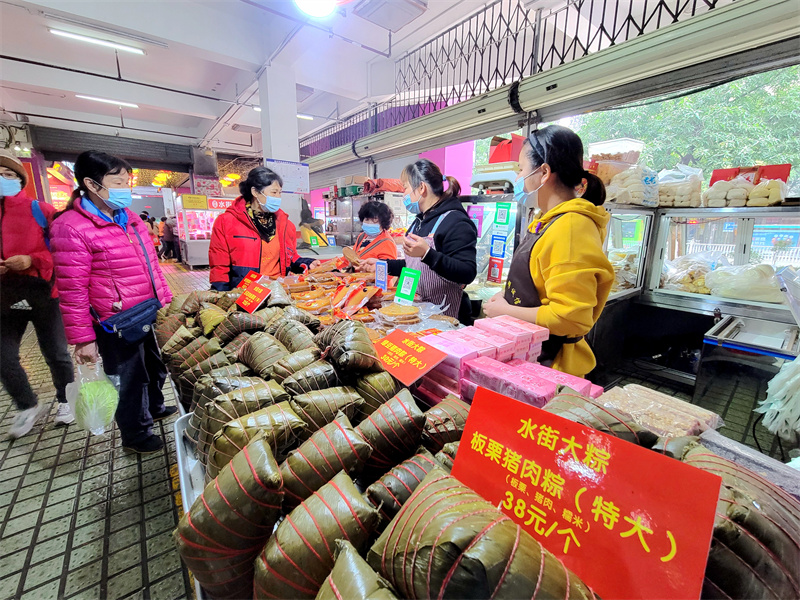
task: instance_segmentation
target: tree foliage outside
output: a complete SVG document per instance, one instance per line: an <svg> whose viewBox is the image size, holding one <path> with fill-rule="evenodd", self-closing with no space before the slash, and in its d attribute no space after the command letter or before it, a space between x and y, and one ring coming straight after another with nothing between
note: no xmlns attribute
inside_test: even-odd
<svg viewBox="0 0 800 600"><path fill-rule="evenodd" d="M562 120L562 124L569 126L581 136L586 147L589 143L625 137L641 140L645 145L640 162L657 170L672 169L679 162L702 170L706 184L715 168L789 163L794 166L790 182L790 195L800 196L800 65L747 77L706 90L659 102L647 101L620 109L594 112ZM477 140L475 152L476 165L487 162L490 139Z"/></svg>

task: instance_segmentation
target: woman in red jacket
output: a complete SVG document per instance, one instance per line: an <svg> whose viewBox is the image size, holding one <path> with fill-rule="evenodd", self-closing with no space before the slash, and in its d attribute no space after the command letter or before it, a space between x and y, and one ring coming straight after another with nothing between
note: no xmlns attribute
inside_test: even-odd
<svg viewBox="0 0 800 600"><path fill-rule="evenodd" d="M249 172L248 176L239 186L241 196L214 222L209 252L210 282L213 289L223 291L234 289L249 272L256 271L269 277L276 278L287 275L290 271L301 272L311 263L313 259L301 258L296 250L296 227L281 208L282 178L266 167L257 167Z"/></svg>
<svg viewBox="0 0 800 600"><path fill-rule="evenodd" d="M46 229L56 211L50 204L31 200L23 190L27 182L27 174L20 160L8 151L0 150L0 294L0 379L20 412L9 430L10 437L18 438L28 433L39 419L47 413L50 404L41 405L20 362L20 344L29 322L33 324L41 351L50 369L59 404L54 423L66 425L75 421L66 400L66 386L74 380L72 360L69 355L56 289L53 283L53 260L47 247Z"/></svg>
<svg viewBox="0 0 800 600"><path fill-rule="evenodd" d="M105 372L120 376L119 401L115 416L123 447L141 453L157 452L164 446L161 437L152 433L153 421L175 414L177 407L165 405L162 389L166 373L152 329L140 340L130 342L107 330L99 324L155 297L162 306L170 303L172 295L158 263L158 258L147 229L138 216L128 209L132 201L129 179L130 167L125 161L101 152L89 151L77 156L74 171L78 186L68 207L53 223L51 241L68 342L75 344L75 358L80 363L94 363L102 356Z"/></svg>

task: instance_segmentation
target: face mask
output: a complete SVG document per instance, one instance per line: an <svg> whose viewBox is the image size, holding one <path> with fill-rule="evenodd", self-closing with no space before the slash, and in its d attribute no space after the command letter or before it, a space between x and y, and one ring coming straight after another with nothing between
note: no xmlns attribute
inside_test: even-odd
<svg viewBox="0 0 800 600"><path fill-rule="evenodd" d="M376 236L380 233L381 229L379 224L362 223L362 231L370 236Z"/></svg>
<svg viewBox="0 0 800 600"><path fill-rule="evenodd" d="M419 214L420 212L419 201L412 202L410 195L407 194L404 198L404 204L407 211L412 214Z"/></svg>
<svg viewBox="0 0 800 600"><path fill-rule="evenodd" d="M13 179L7 179L3 177L0 177L0 196L4 197L8 197L15 196L20 193L22 189L22 185L20 180L15 178Z"/></svg>
<svg viewBox="0 0 800 600"><path fill-rule="evenodd" d="M268 212L273 213L280 209L281 205L281 197L265 196L265 202L261 203L260 204L263 209Z"/></svg>
<svg viewBox="0 0 800 600"><path fill-rule="evenodd" d="M525 192L524 185L525 180L533 175L541 169L541 166L526 176L518 179L514 182L514 191L515 201L519 204L528 206L531 204L530 200L538 191L542 187L543 183L537 188L531 192Z"/></svg>
<svg viewBox="0 0 800 600"><path fill-rule="evenodd" d="M132 204L132 191L128 188L106 188L98 183L99 186L108 191L109 195L108 199L104 199L104 201L108 207L117 210L127 208Z"/></svg>

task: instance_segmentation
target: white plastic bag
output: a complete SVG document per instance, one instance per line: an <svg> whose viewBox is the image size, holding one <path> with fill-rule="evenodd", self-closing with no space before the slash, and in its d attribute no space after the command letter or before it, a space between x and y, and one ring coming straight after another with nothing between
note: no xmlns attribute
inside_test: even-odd
<svg viewBox="0 0 800 600"><path fill-rule="evenodd" d="M109 429L114 418L119 399L117 388L105 373L102 366L102 362L98 361L95 365L78 365L78 373L75 381L67 386L66 392L69 405L76 419L78 425L93 435L102 435Z"/></svg>
<svg viewBox="0 0 800 600"><path fill-rule="evenodd" d="M730 264L724 254L717 252L700 252L679 257L672 261L665 261L662 272L662 288L665 289L710 295L711 291L706 283L706 276L718 268L725 267Z"/></svg>
<svg viewBox="0 0 800 600"><path fill-rule="evenodd" d="M650 207L658 207L658 175L654 170L644 166L638 165L619 173L612 178L610 183L607 187L607 197L619 204L633 204Z"/></svg>
<svg viewBox="0 0 800 600"><path fill-rule="evenodd" d="M793 440L796 433L800 431L800 356L793 361L785 363L776 376L768 383L767 396L753 412L765 414L763 424L769 431L788 440Z"/></svg>
<svg viewBox="0 0 800 600"><path fill-rule="evenodd" d="M663 170L658 174L659 206L676 207L690 207L695 208L701 206L701 197L703 174L701 169L697 169L681 164L677 164L674 170Z"/></svg>
<svg viewBox="0 0 800 600"><path fill-rule="evenodd" d="M780 180L766 180L762 180L750 191L747 202L747 206L770 206L779 204L785 200L788 189L786 183Z"/></svg>
<svg viewBox="0 0 800 600"><path fill-rule="evenodd" d="M719 268L705 275L705 284L711 291L712 295L720 297L772 303L782 303L784 299L780 284L776 278L774 269L769 265L748 265Z"/></svg>

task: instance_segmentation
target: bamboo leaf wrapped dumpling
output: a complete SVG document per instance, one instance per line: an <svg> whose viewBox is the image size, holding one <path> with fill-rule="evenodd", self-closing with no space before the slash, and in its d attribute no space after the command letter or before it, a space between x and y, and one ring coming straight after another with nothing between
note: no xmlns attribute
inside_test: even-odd
<svg viewBox="0 0 800 600"><path fill-rule="evenodd" d="M334 420L340 411L351 420L363 403L363 399L350 387L343 386L314 391L295 396L290 403L292 407L308 426L302 436L303 441L312 435L311 434Z"/></svg>
<svg viewBox="0 0 800 600"><path fill-rule="evenodd" d="M398 381L387 372L382 370L382 372L370 373L363 375L357 379L354 385L355 389L362 397L366 401L357 420L359 422L377 410L386 402L396 395L402 388Z"/></svg>
<svg viewBox="0 0 800 600"><path fill-rule="evenodd" d="M227 315L225 319L217 326L214 332L215 337L219 339L221 343L226 344L232 340L238 335L243 332L254 332L264 330L267 324L267 320L257 315L253 315L242 312L234 312Z"/></svg>
<svg viewBox="0 0 800 600"><path fill-rule="evenodd" d="M374 450L367 464L366 469L383 472L414 454L416 449L420 443L425 417L416 404L409 391L404 388L394 397L369 416L357 427L357 431L370 445Z"/></svg>
<svg viewBox="0 0 800 600"><path fill-rule="evenodd" d="M336 561L330 575L326 579L317 595L315 600L396 600L396 596L390 584L373 570L359 554L352 544L343 540L336 540Z"/></svg>
<svg viewBox="0 0 800 600"><path fill-rule="evenodd" d="M336 385L338 381L338 376L333 366L328 362L324 360L319 360L305 367L299 371L288 377L283 381L283 385L288 392L294 396L314 391L326 389Z"/></svg>
<svg viewBox="0 0 800 600"><path fill-rule="evenodd" d="M273 366L273 378L280 383L288 377L320 359L321 353L317 346L292 353L284 357Z"/></svg>
<svg viewBox="0 0 800 600"><path fill-rule="evenodd" d="M354 321L343 321L346 325L340 328L330 343L328 358L337 368L343 371L382 371L383 369L374 345L365 327L362 323Z"/></svg>
<svg viewBox="0 0 800 600"><path fill-rule="evenodd" d="M417 454L394 467L377 481L368 487L365 495L378 509L384 519L389 522L397 513L427 475L434 467L443 467L436 458L424 448L420 448Z"/></svg>
<svg viewBox="0 0 800 600"><path fill-rule="evenodd" d="M272 333L274 337L284 344L290 352L294 352L315 347L314 334L304 325L298 321L286 318L277 324Z"/></svg>
<svg viewBox="0 0 800 600"><path fill-rule="evenodd" d="M285 308L284 311L284 315L288 318L299 322L306 326L309 330L315 333L318 331L321 324L320 319L308 312L293 305Z"/></svg>
<svg viewBox="0 0 800 600"><path fill-rule="evenodd" d="M289 354L284 345L271 335L265 332L259 332L252 335L243 346L239 354L240 360L252 368L257 374L266 379L271 378L273 365L281 359Z"/></svg>

